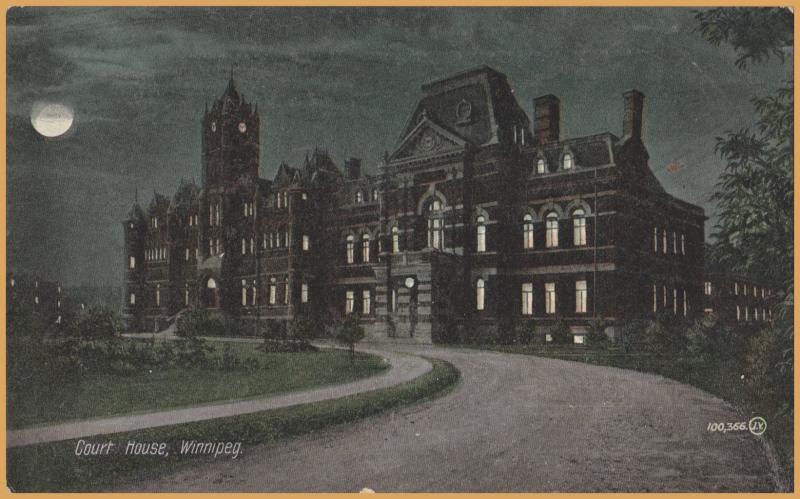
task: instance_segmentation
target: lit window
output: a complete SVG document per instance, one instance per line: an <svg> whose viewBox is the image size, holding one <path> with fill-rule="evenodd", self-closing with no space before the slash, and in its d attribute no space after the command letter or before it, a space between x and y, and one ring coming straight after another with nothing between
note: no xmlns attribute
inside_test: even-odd
<svg viewBox="0 0 800 499"><path fill-rule="evenodd" d="M585 339L586 335L584 335L580 334L580 335L577 334L573 336L573 343L581 345L585 344Z"/></svg>
<svg viewBox="0 0 800 499"><path fill-rule="evenodd" d="M247 290L246 281L242 279L241 298L241 305L246 307L247 303Z"/></svg>
<svg viewBox="0 0 800 499"><path fill-rule="evenodd" d="M354 239L352 235L348 235L346 241L346 260L348 264L352 264L354 261Z"/></svg>
<svg viewBox="0 0 800 499"><path fill-rule="evenodd" d="M559 228L558 219L558 215L554 212L552 212L547 215L546 220L546 247L551 248L558 247L558 232Z"/></svg>
<svg viewBox="0 0 800 499"><path fill-rule="evenodd" d="M135 293L130 293L130 300L129 298L130 305L135 305L136 301L136 297Z"/></svg>
<svg viewBox="0 0 800 499"><path fill-rule="evenodd" d="M156 290L156 306L160 306L160 294L161 296L160 289L160 285L157 285Z"/></svg>
<svg viewBox="0 0 800 499"><path fill-rule="evenodd" d="M37 294L34 298L34 302L35 304L39 304L39 297Z"/></svg>
<svg viewBox="0 0 800 499"><path fill-rule="evenodd" d="M366 315L370 315L371 305L371 294L370 290L363 290L362 295L362 314Z"/></svg>
<svg viewBox="0 0 800 499"><path fill-rule="evenodd" d="M522 315L533 315L533 283L522 283Z"/></svg>
<svg viewBox="0 0 800 499"><path fill-rule="evenodd" d="M658 253L658 231L657 227L653 227L653 249L654 253Z"/></svg>
<svg viewBox="0 0 800 499"><path fill-rule="evenodd" d="M262 247L263 249L267 249L268 245L267 240L267 235L268 234L264 233L262 235Z"/></svg>
<svg viewBox="0 0 800 499"><path fill-rule="evenodd" d="M255 279L252 283L252 294L251 299L252 297L251 305L255 306L257 302L257 288Z"/></svg>
<svg viewBox="0 0 800 499"><path fill-rule="evenodd" d="M290 245L290 234L288 230L287 230L285 231L284 232L284 245L287 249Z"/></svg>
<svg viewBox="0 0 800 499"><path fill-rule="evenodd" d="M744 309L744 313L745 311L744 317L745 321L749 321L749 310L748 306L745 306Z"/></svg>
<svg viewBox="0 0 800 499"><path fill-rule="evenodd" d="M363 203L363 193L359 190L360 191L356 191L355 197L355 201L358 205L359 204Z"/></svg>
<svg viewBox="0 0 800 499"><path fill-rule="evenodd" d="M676 232L673 232L673 239L672 237L673 243L673 254L677 254L677 236Z"/></svg>
<svg viewBox="0 0 800 499"><path fill-rule="evenodd" d="M667 305L667 290L666 286L662 286L663 302L663 308L666 309Z"/></svg>
<svg viewBox="0 0 800 499"><path fill-rule="evenodd" d="M241 252L243 255L246 254L246 240L243 238L241 241Z"/></svg>
<svg viewBox="0 0 800 499"><path fill-rule="evenodd" d="M734 294L737 295L739 294L739 287L737 282L735 282L734 285Z"/></svg>
<svg viewBox="0 0 800 499"><path fill-rule="evenodd" d="M304 199L304 201L308 199L307 194L306 192L302 192L301 197L303 201Z"/></svg>
<svg viewBox="0 0 800 499"><path fill-rule="evenodd" d="M546 169L546 167L544 159L538 159L536 167L537 174L544 174Z"/></svg>
<svg viewBox="0 0 800 499"><path fill-rule="evenodd" d="M739 321L741 320L741 313L740 306L738 305L736 305L736 320Z"/></svg>
<svg viewBox="0 0 800 499"><path fill-rule="evenodd" d="M673 314L677 315L677 289L675 288L673 288Z"/></svg>
<svg viewBox="0 0 800 499"><path fill-rule="evenodd" d="M372 192L372 200L377 202L379 194L377 189L373 189Z"/></svg>
<svg viewBox="0 0 800 499"><path fill-rule="evenodd" d="M662 239L662 250L663 254L667 254L667 247L668 243L667 230L665 229L663 230Z"/></svg>
<svg viewBox="0 0 800 499"><path fill-rule="evenodd" d="M685 255L685 235L683 234L681 234L681 255Z"/></svg>
<svg viewBox="0 0 800 499"><path fill-rule="evenodd" d="M269 293L268 300L269 298L269 304L271 305L275 305L276 303L277 287L276 283L276 279L273 277L274 278L270 278Z"/></svg>
<svg viewBox="0 0 800 499"><path fill-rule="evenodd" d="M576 281L575 287L576 297L576 304L575 313L587 313L587 281L582 280L580 281Z"/></svg>
<svg viewBox="0 0 800 499"><path fill-rule="evenodd" d="M199 248L195 248L195 260L198 260L199 258Z"/></svg>
<svg viewBox="0 0 800 499"><path fill-rule="evenodd" d="M288 276L284 281L283 291L284 301L284 305L288 305L289 303L289 285Z"/></svg>
<svg viewBox="0 0 800 499"><path fill-rule="evenodd" d="M428 205L428 247L443 250L444 242L444 233L443 220L441 214L441 203L437 198Z"/></svg>
<svg viewBox="0 0 800 499"><path fill-rule="evenodd" d="M391 311L394 312L397 310L397 293L398 295L397 289L393 288L391 292Z"/></svg>
<svg viewBox="0 0 800 499"><path fill-rule="evenodd" d="M187 286L184 291L184 305L187 306L189 305L189 290Z"/></svg>
<svg viewBox="0 0 800 499"><path fill-rule="evenodd" d="M283 207L286 208L288 207L288 192L283 192L282 196L283 198Z"/></svg>
<svg viewBox="0 0 800 499"><path fill-rule="evenodd" d="M706 296L710 296L712 293L712 283L709 281L705 281L704 284L704 293Z"/></svg>
<svg viewBox="0 0 800 499"><path fill-rule="evenodd" d="M485 306L485 283L483 279L478 279L476 282L476 310L480 311L484 310Z"/></svg>
<svg viewBox="0 0 800 499"><path fill-rule="evenodd" d="M523 245L524 249L530 249L534 248L534 227L532 217L530 214L526 214L523 219Z"/></svg>
<svg viewBox="0 0 800 499"><path fill-rule="evenodd" d="M352 290L348 290L347 289L346 294L345 313L348 314L352 313L354 309L354 293Z"/></svg>
<svg viewBox="0 0 800 499"><path fill-rule="evenodd" d="M758 321L759 319L759 311L757 307L755 307L754 310L754 320Z"/></svg>
<svg viewBox="0 0 800 499"><path fill-rule="evenodd" d="M476 249L477 252L486 252L486 229L485 220L483 216L479 216L476 221L477 242Z"/></svg>
<svg viewBox="0 0 800 499"><path fill-rule="evenodd" d="M584 209L576 209L573 213L573 241L575 246L582 246L586 245L586 221Z"/></svg>
<svg viewBox="0 0 800 499"><path fill-rule="evenodd" d="M687 293L685 289L683 291L683 315L686 316L688 315L688 302Z"/></svg>
<svg viewBox="0 0 800 499"><path fill-rule="evenodd" d="M399 230L397 226L393 226L391 230L392 248L392 253L399 253L400 249Z"/></svg>
<svg viewBox="0 0 800 499"><path fill-rule="evenodd" d="M653 306L652 308L654 313L658 312L657 311L657 288L656 284L653 284L652 297L653 295Z"/></svg>
<svg viewBox="0 0 800 499"><path fill-rule="evenodd" d="M573 159L571 154L570 153L566 153L565 155L564 153L562 165L564 170L568 170L572 169L573 165Z"/></svg>
<svg viewBox="0 0 800 499"><path fill-rule="evenodd" d="M362 261L365 263L369 263L370 259L370 236L367 234L362 234Z"/></svg>
<svg viewBox="0 0 800 499"><path fill-rule="evenodd" d="M216 239L215 242L215 249L217 254L221 254L221 250L220 239Z"/></svg>
<svg viewBox="0 0 800 499"><path fill-rule="evenodd" d="M310 239L308 235L303 235L302 238L302 250L305 251L309 251L310 249Z"/></svg>
<svg viewBox="0 0 800 499"><path fill-rule="evenodd" d="M302 283L301 286L301 303L307 303L308 301L308 295L309 291L307 283Z"/></svg>
<svg viewBox="0 0 800 499"><path fill-rule="evenodd" d="M129 259L129 268L134 270L136 262L135 256L130 256ZM13 285L13 279L12 281L12 287Z"/></svg>
<svg viewBox="0 0 800 499"><path fill-rule="evenodd" d="M545 303L546 313L551 315L556 313L556 298L555 283L545 283Z"/></svg>

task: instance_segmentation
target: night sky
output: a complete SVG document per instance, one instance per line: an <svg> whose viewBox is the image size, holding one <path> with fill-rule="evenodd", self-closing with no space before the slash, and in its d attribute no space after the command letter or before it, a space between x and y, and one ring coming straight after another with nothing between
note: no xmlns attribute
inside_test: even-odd
<svg viewBox="0 0 800 499"><path fill-rule="evenodd" d="M248 101L257 102L261 116L261 175L270 179L283 159L296 166L314 146L325 147L339 164L347 156L361 157L373 172L385 149L391 152L424 83L484 63L506 74L523 108L532 119L532 98L552 92L561 98L563 138L609 131L621 136L623 91L635 87L647 95L645 134L652 169L670 193L714 212L708 199L723 165L713 154L715 138L728 130L753 125L754 113L749 97L770 92L791 76L791 64L773 60L742 71L735 67L732 48L711 46L697 33L692 11L680 9L261 9L18 8L8 11L8 203L9 269L70 283L122 284L124 268L122 221L127 215L138 187L139 202L146 207L155 191L172 196L181 179L201 179L200 121L205 104L223 93L232 67L238 88ZM75 110L75 121L68 134L51 140L41 136L31 127L30 110L36 101L67 103Z"/></svg>

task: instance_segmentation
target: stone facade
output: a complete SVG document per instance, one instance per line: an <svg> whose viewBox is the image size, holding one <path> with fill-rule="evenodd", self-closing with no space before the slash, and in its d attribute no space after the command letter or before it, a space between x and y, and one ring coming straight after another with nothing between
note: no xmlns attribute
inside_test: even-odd
<svg viewBox="0 0 800 499"><path fill-rule="evenodd" d="M282 163L273 181L259 178L259 112L239 95L232 79L223 95L203 117L203 185L184 184L172 200L156 194L146 210L135 204L125 222L128 319L152 327L185 309L216 309L234 317L262 320L289 319L303 314L325 322L346 313L359 313L371 337L426 342L447 337L455 329L479 335L495 330L503 319L531 331L563 319L579 341L589 320L598 316L611 323L664 313L695 316L703 311L704 210L673 197L663 189L650 170L642 132L644 96L636 91L625 92L622 136L607 132L568 140L561 137L559 100L552 94L533 100L533 124L517 101L505 75L485 66L422 86L422 95L404 126L397 148L385 157L376 176L363 174L360 160L350 158L340 169L323 150L315 150L297 169Z"/></svg>

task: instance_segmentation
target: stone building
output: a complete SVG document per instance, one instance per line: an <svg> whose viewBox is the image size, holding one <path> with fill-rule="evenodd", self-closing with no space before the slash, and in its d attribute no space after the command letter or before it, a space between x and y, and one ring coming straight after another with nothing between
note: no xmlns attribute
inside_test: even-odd
<svg viewBox="0 0 800 499"><path fill-rule="evenodd" d="M238 92L233 81L202 119L202 186L184 183L172 199L156 194L146 210L135 204L126 220L127 314L131 321L152 329L185 309L217 309L232 317L257 320L283 320L305 315L324 321L349 313L359 314L370 335L428 342L462 334L488 334L509 323L532 334L560 320L569 325L577 343L582 341L588 321L598 316L613 325L627 319L652 317L664 312L693 317L703 310L704 210L667 194L651 172L642 132L645 96L634 90L625 93L621 135L608 132L573 139L560 136L560 100L551 94L534 99L532 123L503 74L484 66L424 85L421 96L404 125L396 148L384 158L375 176L365 174L359 159L348 159L340 169L325 151L316 150L297 168L282 163L272 181L259 178L259 113Z"/></svg>

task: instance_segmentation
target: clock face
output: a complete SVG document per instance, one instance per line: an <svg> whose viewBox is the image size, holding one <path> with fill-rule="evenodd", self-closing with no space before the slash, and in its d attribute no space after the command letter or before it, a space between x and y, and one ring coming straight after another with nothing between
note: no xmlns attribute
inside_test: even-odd
<svg viewBox="0 0 800 499"><path fill-rule="evenodd" d="M238 129L241 133L245 133L247 129L247 127L245 123L244 122L240 122L238 125Z"/></svg>
<svg viewBox="0 0 800 499"><path fill-rule="evenodd" d="M216 122L212 121L211 125L210 126L212 132L215 132L216 130Z"/></svg>
<svg viewBox="0 0 800 499"><path fill-rule="evenodd" d="M405 286L408 288L413 288L415 281L413 277L407 277L405 280Z"/></svg>

